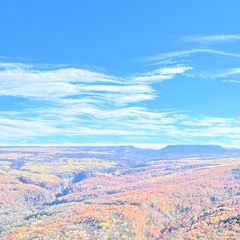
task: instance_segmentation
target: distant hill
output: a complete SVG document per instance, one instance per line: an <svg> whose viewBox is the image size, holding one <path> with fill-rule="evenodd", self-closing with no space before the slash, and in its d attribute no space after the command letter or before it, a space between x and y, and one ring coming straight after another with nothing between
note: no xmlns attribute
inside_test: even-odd
<svg viewBox="0 0 240 240"><path fill-rule="evenodd" d="M151 149L145 149L137 148L133 146L104 146L72 147L71 154L67 153L67 157L74 157L78 158L87 157L92 158L94 156L109 162L113 161L118 163L119 166L132 167L141 166L148 162L152 160L176 160L186 158L212 159L227 158L236 157L240 156L240 149L236 150L229 150L224 148L219 145L169 145L159 150ZM66 155L66 153L63 154Z"/></svg>
<svg viewBox="0 0 240 240"><path fill-rule="evenodd" d="M230 150L222 147L218 145L169 145L165 147L158 150L154 149L149 149L137 148L133 146L125 145L120 146L71 146L53 147L57 151L55 155L49 155L48 158L50 161L60 158L71 158L75 159L94 158L101 159L104 161L117 163L118 167L131 167L142 166L152 160L175 160L187 158L212 159L228 158L235 157L240 157L240 149ZM20 169L24 164L26 158L21 158L11 164L11 168ZM23 147L0 147L0 153L8 152L9 150L19 152ZM26 147L24 151L29 154L35 151L33 147ZM44 147L40 147L39 149L44 149ZM46 149L51 149L51 147L47 147ZM41 153L35 153L39 155Z"/></svg>
<svg viewBox="0 0 240 240"><path fill-rule="evenodd" d="M227 158L229 157L240 156L240 151L238 150L229 150L222 147L218 145L169 145L159 150L155 156L152 158L157 159L178 159L194 157L201 158L211 158L209 159L216 158L222 158L226 157Z"/></svg>
<svg viewBox="0 0 240 240"><path fill-rule="evenodd" d="M123 146L97 146L61 147L63 151L57 155L60 157L83 158L90 158L95 157L110 162L118 162L119 166L132 167L141 166L148 162L152 160L176 160L186 158L213 159L236 157L240 156L240 149L234 150L229 150L224 148L219 145L169 145L163 148L158 150L154 149L147 149L137 148L133 146L127 145Z"/></svg>
<svg viewBox="0 0 240 240"><path fill-rule="evenodd" d="M168 145L160 150L161 153L167 153L190 154L207 154L211 153L213 154L226 152L227 150L222 147L218 145Z"/></svg>

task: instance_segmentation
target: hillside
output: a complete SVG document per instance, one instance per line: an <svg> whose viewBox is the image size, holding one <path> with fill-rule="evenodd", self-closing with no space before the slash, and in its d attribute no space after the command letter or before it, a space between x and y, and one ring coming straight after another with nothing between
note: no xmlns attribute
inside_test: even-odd
<svg viewBox="0 0 240 240"><path fill-rule="evenodd" d="M169 145L164 148L160 149L153 158L156 159L173 159L194 158L205 159L214 158L227 158L236 157L240 156L240 151L238 150L229 150L222 147L218 145Z"/></svg>
<svg viewBox="0 0 240 240"><path fill-rule="evenodd" d="M237 151L229 150L213 145L202 146L186 145L168 146L160 150L140 149L130 146L108 147L0 147L0 238L4 240L17 239L137 239L240 239L240 158Z"/></svg>

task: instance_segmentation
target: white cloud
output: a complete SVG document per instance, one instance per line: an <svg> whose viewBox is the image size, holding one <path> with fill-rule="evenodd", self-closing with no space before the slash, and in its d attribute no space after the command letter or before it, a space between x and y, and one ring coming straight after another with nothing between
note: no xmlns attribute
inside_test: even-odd
<svg viewBox="0 0 240 240"><path fill-rule="evenodd" d="M240 73L240 68L230 68L232 69L227 69L219 73L213 74L210 76L213 78L223 78L233 75L239 75Z"/></svg>
<svg viewBox="0 0 240 240"><path fill-rule="evenodd" d="M202 138L208 139L206 144L216 139L225 139L221 141L223 145L235 141L235 146L238 141L240 142L240 119L222 118L212 118L200 116L193 117L187 114L171 112L152 112L144 108L132 107L128 107L116 109L101 110L95 106L83 109L79 108L70 109L66 108L58 109L50 109L44 112L36 112L34 117L21 117L21 113L12 120L11 113L6 114L0 118L0 124L1 138L4 143L7 138L9 142L22 142L23 139L28 140L34 137L53 135L63 136L81 137L82 140L87 136L104 137L108 136L125 137L130 137L131 141L139 144L150 141L154 141L159 144L168 144L169 138L171 142L179 142L191 143L195 143ZM48 119L48 115L53 110L52 114L53 118ZM85 118L84 116L88 116L91 120ZM22 119L17 120L18 116ZM220 140L217 144L221 144Z"/></svg>
<svg viewBox="0 0 240 240"><path fill-rule="evenodd" d="M155 56L148 57L143 59L146 61L157 61L161 60L170 59L176 57L186 57L193 54L202 53L208 53L220 55L235 57L240 58L240 54L231 53L218 50L210 49L203 49L199 48L201 49L196 49L181 51L170 52L162 54Z"/></svg>
<svg viewBox="0 0 240 240"><path fill-rule="evenodd" d="M25 64L17 62L0 62L0 68L5 69L20 69L29 68L29 66Z"/></svg>
<svg viewBox="0 0 240 240"><path fill-rule="evenodd" d="M229 77L233 77L238 78L240 74L240 68L227 68L225 69L221 69L209 71L203 71L188 73L186 73L187 77L196 78L196 77L200 78L209 79L221 79L222 82L234 83L238 83L240 80L228 79L225 78Z"/></svg>
<svg viewBox="0 0 240 240"><path fill-rule="evenodd" d="M222 80L223 82L232 83L240 83L240 80L236 80L228 79L226 80Z"/></svg>
<svg viewBox="0 0 240 240"><path fill-rule="evenodd" d="M126 136L147 136L150 132L159 129L159 124L166 124L174 120L164 114L151 112L144 108L130 106L131 104L154 99L158 94L151 84L156 81L162 78L167 79L173 78L176 74L181 74L190 69L189 67L179 66L159 69L143 75L139 77L146 79L141 82L137 81L138 76L130 77L125 79L85 70L81 69L69 68L50 70L35 70L34 66L18 63L2 63L0 73L0 96L20 97L30 102L30 107L25 106L24 110L11 112L11 111L0 112L1 135L4 142L7 139L15 142L30 139L31 137L52 135L73 136L103 136L107 135ZM148 81L152 74L158 76L152 81Z"/></svg>
<svg viewBox="0 0 240 240"><path fill-rule="evenodd" d="M174 67L170 67L160 68L150 72L144 74L139 76L133 77L133 80L138 83L152 83L159 82L173 78L176 74L182 74L189 70L191 70L194 68L187 66L178 66Z"/></svg>
<svg viewBox="0 0 240 240"><path fill-rule="evenodd" d="M52 82L66 82L85 83L102 82L119 83L120 81L113 77L100 73L92 72L87 70L72 68L68 68L53 70L35 70L31 69L30 70L31 66L24 65L17 63L6 63L2 64L5 69L1 71L0 75L1 79L5 79L7 81L11 81L17 78L17 80L25 82L37 82L39 81L43 83L51 81Z"/></svg>
<svg viewBox="0 0 240 240"><path fill-rule="evenodd" d="M154 71L156 73L158 73L162 75L168 75L172 76L176 74L181 74L185 72L185 71L192 70L192 67L180 66L179 67L175 67L161 68Z"/></svg>
<svg viewBox="0 0 240 240"><path fill-rule="evenodd" d="M228 35L204 35L206 36L198 35L186 36L182 39L185 41L192 42L208 42L206 43L213 42L229 42L233 41L240 40L240 34L230 34Z"/></svg>
<svg viewBox="0 0 240 240"><path fill-rule="evenodd" d="M6 142L7 139L10 142L15 142L17 143L22 140L28 140L32 138L32 137L49 135L53 134L57 134L59 130L54 125L52 121L43 120L38 117L30 118L31 117L19 119L11 119L11 112L8 114L3 115L1 116L0 114L0 125L1 139L0 143L2 142Z"/></svg>
<svg viewBox="0 0 240 240"><path fill-rule="evenodd" d="M213 141L217 137L226 139L236 145L240 138L239 119L212 118L200 116L193 117L190 113L169 111L158 112L148 109L144 102L156 98L160 93L153 88L155 83L174 78L177 75L185 74L194 69L189 66L177 65L170 67L158 68L152 71L126 78L122 78L80 69L68 68L52 70L34 70L31 65L11 64L1 64L2 68L0 72L0 95L4 96L23 97L31 103L29 107L19 110L0 112L0 126L1 138L0 143L8 142L17 143L28 141L32 138L56 135L63 137L67 136L80 137L82 142L87 135L99 138L106 136L116 136L116 138L125 138L126 143L129 137L129 142L141 144L146 141L154 141L159 144L166 144L170 141L175 142L194 142L198 138L207 138ZM221 73L221 77L240 73L240 69L236 68Z"/></svg>
<svg viewBox="0 0 240 240"><path fill-rule="evenodd" d="M51 102L57 104L66 103L73 104L79 100L95 104L98 102L104 105L118 106L133 103L155 99L156 95L156 92L150 84L173 78L176 74L182 74L186 71L193 69L187 66L177 66L169 68L161 68L144 74L140 74L127 78L120 78L100 73L92 72L87 70L71 68L62 68L54 70L37 70L33 69L33 66L19 63L1 63L3 68L0 72L0 95L5 96L14 96Z"/></svg>
<svg viewBox="0 0 240 240"><path fill-rule="evenodd" d="M239 125L240 123L240 119L236 118L215 118L205 117L191 118L189 117L184 120L180 121L180 125L185 126L184 129L185 134L191 137L200 137L202 136L216 138L222 137L222 138L230 140L232 139L236 139L236 138L240 140L239 133L240 135L240 129Z"/></svg>
<svg viewBox="0 0 240 240"><path fill-rule="evenodd" d="M169 76L153 75L145 75L143 76L138 76L133 78L133 80L135 80L137 82L150 82L148 83L155 82L162 82L160 81L171 79L171 77Z"/></svg>

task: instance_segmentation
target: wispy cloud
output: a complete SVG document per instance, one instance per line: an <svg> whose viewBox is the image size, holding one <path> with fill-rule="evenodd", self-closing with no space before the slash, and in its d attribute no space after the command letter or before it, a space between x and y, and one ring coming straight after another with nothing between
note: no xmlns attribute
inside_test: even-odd
<svg viewBox="0 0 240 240"><path fill-rule="evenodd" d="M155 98L156 92L150 84L173 78L176 74L181 74L188 70L191 70L191 67L179 66L168 68L160 68L151 72L127 78L121 78L104 74L81 69L71 68L62 68L54 70L36 70L31 68L33 66L19 63L0 63L1 70L0 71L0 95L11 96L18 96L33 99L38 99L46 101L61 102L64 98L65 102L77 99L89 99L89 97L94 100L107 102L111 104L111 102L118 105L148 100Z"/></svg>
<svg viewBox="0 0 240 240"><path fill-rule="evenodd" d="M222 80L222 82L231 83L240 83L240 80L226 79L224 80Z"/></svg>
<svg viewBox="0 0 240 240"><path fill-rule="evenodd" d="M207 43L224 42L230 42L238 40L240 40L240 34L230 34L228 35L195 35L187 36L183 37L183 40L189 42L198 42Z"/></svg>
<svg viewBox="0 0 240 240"><path fill-rule="evenodd" d="M164 80L170 79L191 69L190 67L178 66L167 68L159 68L154 71L125 78L121 78L87 70L74 68L45 69L39 70L35 66L19 63L13 63L5 62L0 64L0 96L15 97L16 102L20 98L28 101L29 105L20 111L14 110L14 112L10 111L0 112L0 122L2 139L16 142L22 139L28 140L32 137L53 135L72 136L104 136L108 135L125 136L135 136L136 138L149 135L149 131L153 132L159 129L159 124L164 125L173 121L173 117L169 117L164 113L158 113L149 111L142 107L136 107L142 102L154 99L158 95L152 84Z"/></svg>
<svg viewBox="0 0 240 240"><path fill-rule="evenodd" d="M132 143L140 145L146 142L156 144L179 143L183 141L187 143L196 143L196 139L207 139L212 142L217 138L224 138L223 143L228 142L240 145L240 137L239 119L212 118L192 115L185 112L167 111L154 111L146 106L146 101L155 99L159 94L155 87L156 83L171 79L179 75L185 74L189 71L193 71L193 67L176 64L170 67L158 68L152 71L123 78L87 70L74 68L44 69L40 70L30 65L18 63L2 63L0 71L0 97L8 96L28 100L29 105L25 105L23 110L16 109L0 111L0 126L1 136L0 145L7 142L12 144L29 143L36 138L54 137L55 141L66 142L71 138L78 139L81 144L88 136L104 143L104 139L109 136L117 142ZM224 76L240 72L240 69L230 69Z"/></svg>
<svg viewBox="0 0 240 240"><path fill-rule="evenodd" d="M33 118L28 117L26 118L21 117L21 119L12 119L12 116L13 117L11 113L4 115L0 114L0 125L1 139L0 144L5 143L15 143L15 144L31 140L34 137L38 137L55 134L58 134L59 130L57 127L55 127L52 121L46 120L41 119L38 115Z"/></svg>
<svg viewBox="0 0 240 240"><path fill-rule="evenodd" d="M232 68L230 69L226 69L218 73L214 74L211 75L211 78L223 78L234 75L239 75L240 73L240 68Z"/></svg>
<svg viewBox="0 0 240 240"><path fill-rule="evenodd" d="M193 68L189 66L176 66L174 67L170 67L160 68L150 72L134 77L133 78L134 81L140 83L152 83L159 82L173 78L174 76L178 74L182 74L186 72L187 71L192 70Z"/></svg>
<svg viewBox="0 0 240 240"><path fill-rule="evenodd" d="M208 53L212 54L228 56L240 58L240 54L232 53L227 52L218 50L210 49L203 49L199 48L201 49L196 49L180 51L170 52L158 55L145 58L142 60L149 61L157 61L161 60L170 59L176 57L180 58L189 56L193 54L204 53Z"/></svg>

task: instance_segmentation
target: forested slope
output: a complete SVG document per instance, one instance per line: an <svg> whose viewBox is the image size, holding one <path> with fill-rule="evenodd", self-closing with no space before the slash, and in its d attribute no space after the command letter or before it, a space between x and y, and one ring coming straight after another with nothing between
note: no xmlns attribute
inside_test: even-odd
<svg viewBox="0 0 240 240"><path fill-rule="evenodd" d="M228 151L217 147L214 152L206 146L204 152L195 146L192 150L185 147L170 147L160 150L144 150L126 146L122 147L64 147L60 148L20 147L0 147L0 237L5 240L18 239L142 239L240 239L240 159L237 155L237 151L228 153Z"/></svg>

